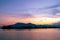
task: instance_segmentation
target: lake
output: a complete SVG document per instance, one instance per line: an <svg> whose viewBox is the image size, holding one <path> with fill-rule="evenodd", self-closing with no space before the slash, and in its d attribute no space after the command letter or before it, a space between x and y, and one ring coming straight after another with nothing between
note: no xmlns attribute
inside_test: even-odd
<svg viewBox="0 0 60 40"><path fill-rule="evenodd" d="M48 28L46 29L19 29L21 30L16 29L6 30L8 29L2 30L4 29L0 29L0 40L60 40L60 29L58 28L53 29L55 28L49 28L51 29Z"/></svg>

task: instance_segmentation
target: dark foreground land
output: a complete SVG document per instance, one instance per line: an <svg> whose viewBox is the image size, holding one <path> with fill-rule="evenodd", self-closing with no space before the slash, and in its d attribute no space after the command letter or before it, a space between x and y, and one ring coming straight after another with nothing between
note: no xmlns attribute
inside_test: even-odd
<svg viewBox="0 0 60 40"><path fill-rule="evenodd" d="M30 23L27 24L23 23L16 23L16 24L5 26L2 27L2 29L34 29L45 28L60 28L60 25L52 24L54 25L37 25Z"/></svg>

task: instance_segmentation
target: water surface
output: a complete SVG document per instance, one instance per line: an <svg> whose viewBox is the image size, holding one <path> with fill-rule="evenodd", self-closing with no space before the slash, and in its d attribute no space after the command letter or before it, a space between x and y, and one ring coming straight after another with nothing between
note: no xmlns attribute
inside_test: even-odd
<svg viewBox="0 0 60 40"><path fill-rule="evenodd" d="M52 28L52 29L47 28L49 29L29 29L19 30L13 29L9 30L5 29L7 30L0 29L0 40L60 40L60 29L57 28L55 29Z"/></svg>

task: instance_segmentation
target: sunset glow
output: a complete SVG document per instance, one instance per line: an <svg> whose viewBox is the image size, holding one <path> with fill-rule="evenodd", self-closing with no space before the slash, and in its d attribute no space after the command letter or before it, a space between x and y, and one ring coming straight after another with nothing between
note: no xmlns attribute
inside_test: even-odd
<svg viewBox="0 0 60 40"><path fill-rule="evenodd" d="M1 17L5 19L1 21L0 20L0 25L6 25L13 24L18 22L27 23L40 24L51 24L56 23L60 21L60 18L56 18L46 17L41 17L37 18L39 17L34 17L22 18L11 17L7 16L9 17Z"/></svg>
<svg viewBox="0 0 60 40"><path fill-rule="evenodd" d="M1 8L0 6L1 10L0 8L0 25L6 25L13 24L19 22L27 23L40 24L51 24L55 23L60 22L60 0L56 1L58 0L0 0L1 5L0 3Z"/></svg>

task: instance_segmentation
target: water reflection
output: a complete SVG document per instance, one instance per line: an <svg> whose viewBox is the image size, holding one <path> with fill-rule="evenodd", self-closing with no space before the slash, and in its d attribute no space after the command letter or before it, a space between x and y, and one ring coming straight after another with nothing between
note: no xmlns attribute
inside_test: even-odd
<svg viewBox="0 0 60 40"><path fill-rule="evenodd" d="M15 29L8 30L4 30L0 29L0 40L60 40L60 30L59 32L60 29L32 29L28 30L30 29L18 30L13 30Z"/></svg>

